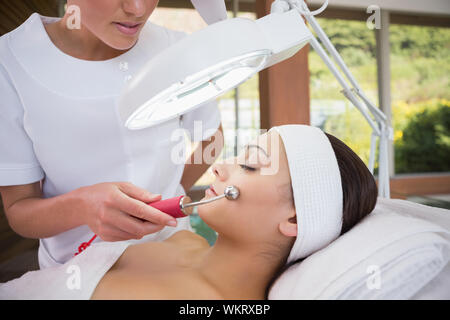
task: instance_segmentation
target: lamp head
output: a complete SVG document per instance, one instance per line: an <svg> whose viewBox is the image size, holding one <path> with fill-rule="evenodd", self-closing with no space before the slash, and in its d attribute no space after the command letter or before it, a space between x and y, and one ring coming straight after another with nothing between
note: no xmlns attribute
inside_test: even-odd
<svg viewBox="0 0 450 320"><path fill-rule="evenodd" d="M295 9L287 12L270 14L256 21L243 18L229 19L215 23L184 38L163 51L147 63L144 67L125 87L119 99L119 114L126 127L133 130L146 128L177 117L206 103L234 88L265 68L289 58L302 48L312 36L299 13Z"/></svg>

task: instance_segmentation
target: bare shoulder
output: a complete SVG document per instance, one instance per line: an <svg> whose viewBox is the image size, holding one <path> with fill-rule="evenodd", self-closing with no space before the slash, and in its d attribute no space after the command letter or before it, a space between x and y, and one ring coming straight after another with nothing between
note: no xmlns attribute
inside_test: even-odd
<svg viewBox="0 0 450 320"><path fill-rule="evenodd" d="M118 273L107 283L104 282L99 284L91 298L95 300L123 299L144 300L223 300L224 298L216 289L196 273L182 270L172 271L157 274L129 272Z"/></svg>

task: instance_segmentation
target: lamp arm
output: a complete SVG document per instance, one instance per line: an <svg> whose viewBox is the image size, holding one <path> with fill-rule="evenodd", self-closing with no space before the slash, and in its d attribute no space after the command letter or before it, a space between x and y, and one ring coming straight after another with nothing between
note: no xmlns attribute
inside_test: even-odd
<svg viewBox="0 0 450 320"><path fill-rule="evenodd" d="M390 138L392 141L392 128L388 127L386 116L378 109L379 113L372 112L371 104L362 91L350 87L338 70L326 52L315 38L311 38L310 42L315 51L316 51L343 88L342 92L347 99L358 109L372 128L371 143L369 162L369 169L373 175L374 170L375 156L376 156L375 151L378 137L379 141L379 162L378 160L379 166L378 174L379 180L379 196L385 198L390 198L390 185L388 151L388 142ZM371 117L371 114L375 118L375 122Z"/></svg>
<svg viewBox="0 0 450 320"><path fill-rule="evenodd" d="M364 102L368 108L378 120L386 121L387 119L384 113L367 99L363 91L349 70L342 58L321 27L316 20L313 15L306 15L305 17L327 50L328 50L335 61L347 78L354 89L353 89L356 93Z"/></svg>
<svg viewBox="0 0 450 320"><path fill-rule="evenodd" d="M313 37L309 40L311 45L321 58L333 75L343 88L342 93L362 114L371 127L374 132L378 135L381 133L377 124L371 117L367 109L356 96L354 91L348 84L344 78L339 72L333 62L317 40L317 39Z"/></svg>
<svg viewBox="0 0 450 320"><path fill-rule="evenodd" d="M379 141L379 152L378 156L379 166L378 170L379 186L379 197L390 198L390 180L389 173L388 144L389 140L393 140L393 129L389 126L387 116L369 100L353 76L340 55L314 17L315 12L311 13L303 0L276 0L272 7L273 11L280 11L287 8L282 2L289 3L289 9L296 9L308 22L325 48L325 50L316 38L312 37L310 41L311 45L343 88L342 93L361 113L372 128L370 156L369 161L369 169L373 175L376 153L375 155L377 139ZM326 2L318 11L323 11L328 3ZM347 81L339 71L338 66L347 79ZM329 57L328 53L331 55L332 59Z"/></svg>

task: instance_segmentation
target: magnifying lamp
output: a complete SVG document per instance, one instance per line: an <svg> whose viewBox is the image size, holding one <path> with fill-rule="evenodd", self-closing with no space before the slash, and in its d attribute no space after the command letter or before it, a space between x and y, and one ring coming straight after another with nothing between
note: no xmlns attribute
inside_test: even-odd
<svg viewBox="0 0 450 320"><path fill-rule="evenodd" d="M126 127L130 129L142 129L173 118L217 97L237 86L265 68L289 58L306 45L312 36L298 12L293 10L284 13L272 14L256 21L243 18L236 18L217 22L179 41L162 52L147 63L144 67L126 86L119 101L119 113Z"/></svg>
<svg viewBox="0 0 450 320"><path fill-rule="evenodd" d="M201 14L211 25L188 36L164 50L146 64L143 68L125 87L119 99L119 114L124 125L131 130L143 129L177 117L210 101L241 84L262 70L288 59L309 43L319 55L343 88L343 93L362 114L373 130L369 166L373 174L377 141L379 139L379 196L389 198L388 140L392 138L392 129L388 126L386 117L381 110L373 105L365 95L350 72L335 48L313 16L327 8L328 0L318 10L311 12L303 0L276 0L272 5L270 14L257 20L237 18L223 20L223 15L217 12L225 10L224 0L191 0L201 10ZM304 22L305 18L321 42L316 39ZM207 14L210 9L211 17Z"/></svg>

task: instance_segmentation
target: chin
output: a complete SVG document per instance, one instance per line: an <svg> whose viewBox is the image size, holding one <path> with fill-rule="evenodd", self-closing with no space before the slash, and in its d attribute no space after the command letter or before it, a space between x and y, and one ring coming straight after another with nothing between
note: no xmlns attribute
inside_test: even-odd
<svg viewBox="0 0 450 320"><path fill-rule="evenodd" d="M131 49L137 42L138 38L138 36L136 36L132 38L128 37L124 37L123 35L119 35L119 37L116 33L114 34L104 38L103 41L106 44L110 47L116 50L123 51Z"/></svg>
<svg viewBox="0 0 450 320"><path fill-rule="evenodd" d="M198 216L200 217L203 222L215 231L222 230L224 226L229 225L230 221L229 222L230 216L227 212L227 208L221 203L217 203L212 202L212 203L207 204L197 207ZM208 200L208 197L203 198Z"/></svg>
<svg viewBox="0 0 450 320"><path fill-rule="evenodd" d="M123 51L131 49L136 43L137 42L136 39L131 41L130 40L126 41L115 41L114 43L110 44L111 47L117 50Z"/></svg>
<svg viewBox="0 0 450 320"><path fill-rule="evenodd" d="M212 218L219 210L218 209L214 203L211 203L203 205L197 207L198 214L200 218L206 222ZM208 198L209 197L205 197L200 200L207 200Z"/></svg>
<svg viewBox="0 0 450 320"><path fill-rule="evenodd" d="M214 227L210 225L211 215L210 209L209 211L207 207L206 209L204 204L203 206L198 206L197 209L198 215L204 223L210 227L211 228L213 228Z"/></svg>
<svg viewBox="0 0 450 320"><path fill-rule="evenodd" d="M202 206L198 206L197 209L198 214L203 220L203 216L208 214L208 208L206 208L204 207L208 205L200 205ZM200 201L206 200L206 197L203 197Z"/></svg>

